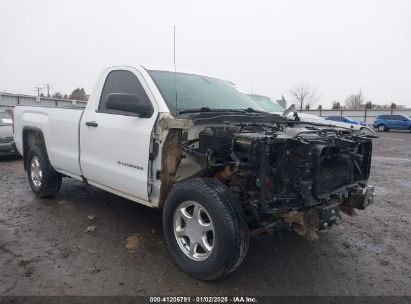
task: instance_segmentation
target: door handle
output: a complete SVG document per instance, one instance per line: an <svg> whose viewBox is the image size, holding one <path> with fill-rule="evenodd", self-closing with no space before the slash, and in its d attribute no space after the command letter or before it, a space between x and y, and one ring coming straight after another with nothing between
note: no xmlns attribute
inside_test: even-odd
<svg viewBox="0 0 411 304"><path fill-rule="evenodd" d="M94 121L87 121L86 124L86 126L93 127L98 127L98 123Z"/></svg>

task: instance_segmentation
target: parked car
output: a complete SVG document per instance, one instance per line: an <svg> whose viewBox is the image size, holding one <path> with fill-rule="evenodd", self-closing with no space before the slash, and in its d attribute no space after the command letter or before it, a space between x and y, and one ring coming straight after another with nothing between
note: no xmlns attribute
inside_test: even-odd
<svg viewBox="0 0 411 304"><path fill-rule="evenodd" d="M291 119L294 119L296 113L298 115L298 119L303 122L308 122L317 124L321 124L344 128L348 128L354 130L359 130L365 135L370 136L374 136L375 131L368 127L367 125L354 123L344 122L333 120L326 120L322 117L311 114L291 111L286 111L289 112L286 116ZM256 102L268 112L277 114L283 116L286 110L279 104L277 102L266 96L261 95L257 94L249 94Z"/></svg>
<svg viewBox="0 0 411 304"><path fill-rule="evenodd" d="M387 131L391 129L404 130L409 130L411 133L411 119L403 115L395 114L383 114L385 115L381 115L377 116L372 126L382 132Z"/></svg>
<svg viewBox="0 0 411 304"><path fill-rule="evenodd" d="M15 146L14 141L13 135L12 118L6 111L2 110L0 110L0 156L9 155L19 155L16 153L18 153Z"/></svg>
<svg viewBox="0 0 411 304"><path fill-rule="evenodd" d="M373 202L373 187L367 186L371 161L372 141L353 130L298 121L266 112L249 96L239 91L226 81L200 74L153 70L140 67L117 66L106 69L98 80L85 109L36 106L15 106L15 137L17 148L24 156L24 165L31 189L38 197L52 197L58 193L64 176L73 178L153 208L163 208L163 234L170 253L180 267L192 276L204 280L212 280L228 274L240 266L246 255L249 243L249 233L270 232L280 229L292 229L301 235L313 239L318 238L321 232L340 222L340 211L352 215L355 208L363 210Z"/></svg>
<svg viewBox="0 0 411 304"><path fill-rule="evenodd" d="M329 120L334 121L346 123L350 124L363 126L367 126L367 124L363 122L354 120L348 117L344 116L328 116L330 117L326 117L325 120Z"/></svg>

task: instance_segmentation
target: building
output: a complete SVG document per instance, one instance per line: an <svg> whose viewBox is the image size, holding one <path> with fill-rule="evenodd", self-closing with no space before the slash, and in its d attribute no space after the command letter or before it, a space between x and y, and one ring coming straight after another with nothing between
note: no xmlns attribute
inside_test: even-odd
<svg viewBox="0 0 411 304"><path fill-rule="evenodd" d="M31 106L38 105L53 107L85 107L88 101L83 101L64 99L31 96L29 95L18 94L4 93L0 93L0 109L6 110L9 109L13 109L17 105L27 105Z"/></svg>

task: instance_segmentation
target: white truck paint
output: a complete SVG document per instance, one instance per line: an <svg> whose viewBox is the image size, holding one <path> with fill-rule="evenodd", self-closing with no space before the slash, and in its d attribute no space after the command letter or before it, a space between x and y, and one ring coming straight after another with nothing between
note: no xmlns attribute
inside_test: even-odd
<svg viewBox="0 0 411 304"><path fill-rule="evenodd" d="M41 130L43 134L49 159L55 170L63 174L79 180L87 179L90 184L124 197L155 208L158 202L158 198L150 202L148 195L148 160L153 128L158 116L163 116L170 113L157 88L143 67L116 66L108 68L104 71L96 84L85 109L73 108L56 108L37 106L16 106L15 111L15 138L17 149L23 154L23 128L29 128ZM129 71L137 77L150 99L154 108L154 114L149 119L140 119L133 116L116 115L98 112L98 107L103 87L108 74L116 70L122 70ZM99 123L97 128L85 125L91 121ZM129 165L137 166L142 169L131 169Z"/></svg>

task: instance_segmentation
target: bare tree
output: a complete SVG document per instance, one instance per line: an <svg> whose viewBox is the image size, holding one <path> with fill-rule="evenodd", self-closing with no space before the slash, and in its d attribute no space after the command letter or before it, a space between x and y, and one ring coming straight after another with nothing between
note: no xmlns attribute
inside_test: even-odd
<svg viewBox="0 0 411 304"><path fill-rule="evenodd" d="M363 107L364 101L364 97L361 90L360 90L358 94L353 94L347 97L345 104L348 109L360 109Z"/></svg>
<svg viewBox="0 0 411 304"><path fill-rule="evenodd" d="M309 83L305 82L301 82L298 84L290 90L290 95L291 93L292 98L300 109L303 109L307 107L310 108L319 100L319 96L317 92L316 88L312 87Z"/></svg>

